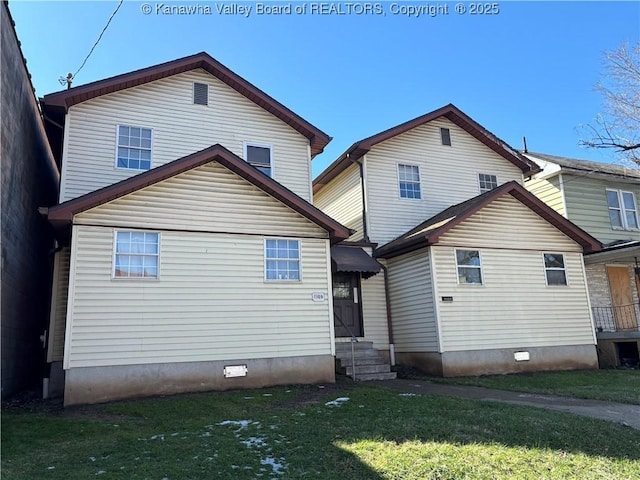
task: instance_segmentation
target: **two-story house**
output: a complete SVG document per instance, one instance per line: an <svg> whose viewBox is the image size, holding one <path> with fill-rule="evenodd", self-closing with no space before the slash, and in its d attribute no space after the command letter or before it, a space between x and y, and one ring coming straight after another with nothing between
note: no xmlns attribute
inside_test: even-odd
<svg viewBox="0 0 640 480"><path fill-rule="evenodd" d="M528 157L540 166L541 170L525 183L526 188L558 212L597 238L604 246L601 252L585 255L586 275L597 334L600 365L604 367L640 364L639 294L640 288L640 220L638 213L640 209L640 170L619 165L587 161L529 152Z"/></svg>
<svg viewBox="0 0 640 480"><path fill-rule="evenodd" d="M63 384L65 404L90 403L137 396L294 383L334 382L334 347L329 246L348 237L349 230L312 205L310 160L331 140L326 134L203 52L195 55L44 96L41 101L51 144L61 163L60 203L48 209L48 220L56 227L61 247L56 255L48 359L52 366L52 384Z"/></svg>
<svg viewBox="0 0 640 480"><path fill-rule="evenodd" d="M583 253L599 251L599 242L523 188L524 179L539 170L536 164L501 140L451 104L355 143L314 180L314 204L356 232L343 246L366 245L383 267L383 272L368 279L357 273L334 272L334 305L348 300L349 289L335 286L359 286L357 336L372 343L394 361L446 376L597 367L596 340L588 298Z"/></svg>

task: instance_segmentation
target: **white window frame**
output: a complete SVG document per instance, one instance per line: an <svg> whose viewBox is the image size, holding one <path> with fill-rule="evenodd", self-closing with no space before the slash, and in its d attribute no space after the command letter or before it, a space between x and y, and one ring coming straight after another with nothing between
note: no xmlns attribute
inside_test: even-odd
<svg viewBox="0 0 640 480"><path fill-rule="evenodd" d="M273 151L273 146L270 144L261 142L249 141L243 141L243 159L251 165L248 160L248 154L247 156L248 147L268 148L270 152L270 177L275 179L275 165Z"/></svg>
<svg viewBox="0 0 640 480"><path fill-rule="evenodd" d="M484 173L478 173L478 182L479 190L480 194L482 194L497 188L498 184L498 179L497 175ZM482 183L481 176L490 177L496 178L495 179L495 187L488 189L482 187Z"/></svg>
<svg viewBox="0 0 640 480"><path fill-rule="evenodd" d="M154 132L152 128L139 126L135 125L125 124L116 124L116 139L115 152L114 167L119 170L129 170L142 172L150 170L153 168L153 152L154 136ZM122 147L125 148L135 148L141 150L148 150L150 153L150 164L149 169L132 168L128 167L122 167L118 165L118 150L120 147L120 127L134 128L138 128L146 130L149 130L151 135L150 140L150 145L151 145L148 149L143 147Z"/></svg>
<svg viewBox="0 0 640 480"><path fill-rule="evenodd" d="M545 279L546 286L551 287L565 287L569 286L569 281L567 267L566 258L566 254L562 253L550 251L542 252L542 263L544 271ZM565 284L549 284L549 281L547 273L549 271L564 271L565 280ZM563 268L555 267L547 267L545 259L545 255L558 255L562 256L563 262Z"/></svg>
<svg viewBox="0 0 640 480"><path fill-rule="evenodd" d="M147 230L125 229L118 229L113 231L112 268L112 280L123 281L131 280L134 281L156 281L160 279L160 263L161 241L161 235L159 231ZM154 256L157 258L156 277L146 276L148 277L142 276L138 277L134 276L116 276L116 265L117 247L118 233L144 233L157 235L158 241L158 250L157 254L143 254L143 256ZM125 252L120 255L127 255Z"/></svg>
<svg viewBox="0 0 640 480"><path fill-rule="evenodd" d="M483 269L483 263L482 254L479 249L465 248L455 248L454 251L454 259L456 266L456 280L458 285L479 286L485 286L485 281ZM477 252L480 264L479 266L467 265L458 265L457 251L464 251ZM480 283L471 283L467 282L461 283L460 280L460 275L459 268L472 268L479 269L480 273Z"/></svg>
<svg viewBox="0 0 640 480"><path fill-rule="evenodd" d="M398 161L396 170L397 176L398 197L402 200L413 201L421 201L423 196L422 187L422 177L420 165L416 164L406 163L399 163ZM402 197L402 190L400 185L401 181L400 176L400 166L407 167L416 167L418 171L418 182L404 182L407 183L417 183L419 188L419 198Z"/></svg>
<svg viewBox="0 0 640 480"><path fill-rule="evenodd" d="M270 283L274 282L278 283L282 282L287 283L301 283L303 278L302 265L302 241L297 238L268 237L264 239L264 248L263 252L264 262L264 273L263 277L264 281ZM272 279L268 278L268 260L275 261L298 261L298 279L284 279L278 278ZM297 259L285 258L269 258L267 254L267 242L270 241L294 241L298 243L298 255Z"/></svg>
<svg viewBox="0 0 640 480"><path fill-rule="evenodd" d="M627 213L633 212L636 220L636 224L640 226L636 198L634 192L617 189L613 189L607 188L605 194L605 199L607 204L610 222L612 230L623 230L638 231L639 228L629 226L627 220ZM622 226L615 226L611 223L610 210L618 210L621 218ZM617 196L620 207L618 208L609 206L607 192L614 192ZM624 203L624 194L628 194L632 196L633 200L634 210L627 210Z"/></svg>

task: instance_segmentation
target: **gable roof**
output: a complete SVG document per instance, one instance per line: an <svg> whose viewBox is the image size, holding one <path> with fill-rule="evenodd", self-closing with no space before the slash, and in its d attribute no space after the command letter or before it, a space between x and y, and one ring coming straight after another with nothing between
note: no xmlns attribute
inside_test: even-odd
<svg viewBox="0 0 640 480"><path fill-rule="evenodd" d="M537 159L558 165L563 171L572 172L582 175L586 173L604 174L623 179L636 179L640 180L640 168L633 168L617 164L591 161L533 152L528 152L524 155L534 161Z"/></svg>
<svg viewBox="0 0 640 480"><path fill-rule="evenodd" d="M310 140L312 157L322 152L325 146L331 141L331 137L305 120L261 90L223 65L204 51L196 54L164 63L50 94L44 96L41 100L42 109L48 119L60 125L64 123L64 115L71 106L100 96L145 84L157 80L196 69L203 69L284 122ZM59 147L62 133L55 125L50 125L50 134ZM60 150L54 147L54 151Z"/></svg>
<svg viewBox="0 0 640 480"><path fill-rule="evenodd" d="M464 130L492 150L516 166L525 174L531 174L540 170L538 166L518 151L480 125L452 104L448 104L436 110L362 140L355 143L331 164L313 181L314 194L343 171L354 161L362 157L375 145L441 117L444 117Z"/></svg>
<svg viewBox="0 0 640 480"><path fill-rule="evenodd" d="M577 243L581 245L585 253L599 251L602 247L599 241L549 207L514 180L459 204L450 207L422 223L390 242L375 251L374 257L391 258L424 247L438 243L441 236L501 196L510 195Z"/></svg>
<svg viewBox="0 0 640 480"><path fill-rule="evenodd" d="M333 244L349 237L351 231L285 187L220 145L216 144L208 148L95 191L49 208L48 213L48 218L53 227L60 228L71 224L75 215L98 206L198 167L211 162L217 162L246 180L261 190L327 231Z"/></svg>

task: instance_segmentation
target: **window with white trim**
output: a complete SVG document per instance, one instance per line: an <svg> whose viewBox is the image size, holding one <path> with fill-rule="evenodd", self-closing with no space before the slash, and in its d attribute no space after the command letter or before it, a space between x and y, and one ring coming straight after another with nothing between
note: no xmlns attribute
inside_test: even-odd
<svg viewBox="0 0 640 480"><path fill-rule="evenodd" d="M475 250L461 250L455 249L458 278L458 284L483 285L481 260L479 251Z"/></svg>
<svg viewBox="0 0 640 480"><path fill-rule="evenodd" d="M421 187L419 167L415 165L398 164L398 173L400 197L408 199L421 199Z"/></svg>
<svg viewBox="0 0 640 480"><path fill-rule="evenodd" d="M245 142L244 147L244 157L247 162L267 175L272 177L272 151L270 145Z"/></svg>
<svg viewBox="0 0 640 480"><path fill-rule="evenodd" d="M488 174L479 173L478 176L480 191L481 194L490 191L494 189L498 186L497 181L497 176Z"/></svg>
<svg viewBox="0 0 640 480"><path fill-rule="evenodd" d="M152 151L152 130L148 128L120 125L117 126L117 151L116 168L139 170L149 170L151 167Z"/></svg>
<svg viewBox="0 0 640 480"><path fill-rule="evenodd" d="M265 239L265 279L269 281L301 281L300 262L300 240L278 239Z"/></svg>
<svg viewBox="0 0 640 480"><path fill-rule="evenodd" d="M567 286L567 279L564 255L559 253L543 253L546 278L547 285L552 286Z"/></svg>
<svg viewBox="0 0 640 480"><path fill-rule="evenodd" d="M450 129L448 128L440 128L441 138L442 145L448 146L452 146L451 140Z"/></svg>
<svg viewBox="0 0 640 480"><path fill-rule="evenodd" d="M611 226L614 229L636 230L639 228L638 215L635 196L633 192L618 190L607 189L606 192L609 215Z"/></svg>
<svg viewBox="0 0 640 480"><path fill-rule="evenodd" d="M159 248L159 234L154 232L128 231L116 231L115 236L114 265L113 276L116 278L158 278Z"/></svg>

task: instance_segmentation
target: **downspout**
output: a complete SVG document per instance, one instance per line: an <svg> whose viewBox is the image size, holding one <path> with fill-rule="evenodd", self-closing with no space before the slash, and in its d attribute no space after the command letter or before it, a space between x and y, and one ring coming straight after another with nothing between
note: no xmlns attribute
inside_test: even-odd
<svg viewBox="0 0 640 480"><path fill-rule="evenodd" d="M358 165L359 169L360 181L361 186L362 208L363 239L366 242L370 242L368 233L367 218L367 213L365 192L364 175L364 168L363 163L359 160L352 160L349 153L347 155L346 159L353 163Z"/></svg>
<svg viewBox="0 0 640 480"><path fill-rule="evenodd" d="M387 327L388 331L389 351L390 360L391 366L395 366L395 347L393 335L392 324L392 320L390 300L389 289L388 272L388 268L384 265L378 261L384 273L385 304L386 304Z"/></svg>

